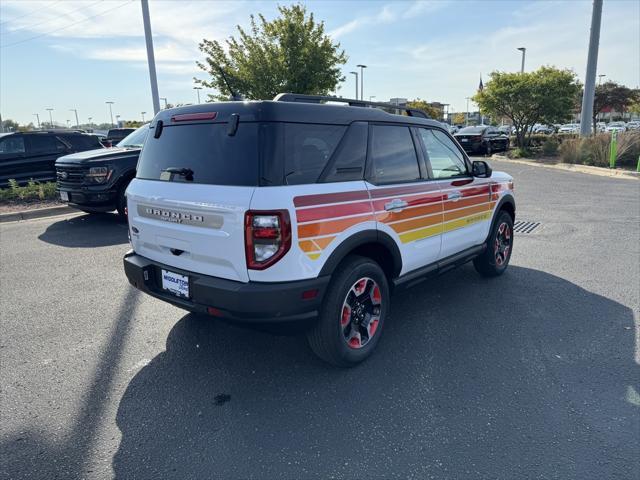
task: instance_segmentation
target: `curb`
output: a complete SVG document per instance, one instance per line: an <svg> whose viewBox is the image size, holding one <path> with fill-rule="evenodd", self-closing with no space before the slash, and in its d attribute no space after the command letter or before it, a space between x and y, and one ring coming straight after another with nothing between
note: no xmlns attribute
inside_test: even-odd
<svg viewBox="0 0 640 480"><path fill-rule="evenodd" d="M0 214L0 223L41 218L65 214L78 212L78 210L68 206L64 205L62 206L48 207Z"/></svg>
<svg viewBox="0 0 640 480"><path fill-rule="evenodd" d="M565 164L561 163L555 164L549 164L538 162L532 160L518 159L511 159L505 156L494 154L491 159L513 163L539 167L556 169L565 171L582 173L612 178L632 180L640 180L640 174L630 171L616 169L612 170L603 168L584 165Z"/></svg>

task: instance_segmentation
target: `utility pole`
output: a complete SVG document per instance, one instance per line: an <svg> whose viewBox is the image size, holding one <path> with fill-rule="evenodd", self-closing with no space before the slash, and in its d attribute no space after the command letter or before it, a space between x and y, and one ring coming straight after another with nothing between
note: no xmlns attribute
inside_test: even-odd
<svg viewBox="0 0 640 480"><path fill-rule="evenodd" d="M53 128L52 114L51 112L55 109L51 108L47 108L45 109L49 112L50 120L50 128Z"/></svg>
<svg viewBox="0 0 640 480"><path fill-rule="evenodd" d="M352 71L349 73L352 74L355 76L355 89L356 95L355 97L356 101L359 97L358 96L358 72Z"/></svg>
<svg viewBox="0 0 640 480"><path fill-rule="evenodd" d="M586 136L590 135L595 91L595 80L597 68L597 63L602 11L602 0L593 0L593 6L587 65L582 103L580 130L580 136Z"/></svg>
<svg viewBox="0 0 640 480"><path fill-rule="evenodd" d="M368 67L367 66L362 64L360 64L356 66L360 68L360 99L364 101L363 77L364 79L364 69Z"/></svg>
<svg viewBox="0 0 640 480"><path fill-rule="evenodd" d="M36 116L37 120L38 129L42 128L40 126L39 114L36 113L32 115Z"/></svg>
<svg viewBox="0 0 640 480"><path fill-rule="evenodd" d="M79 128L79 123L77 109L71 109L68 111L73 111L75 113L76 123L76 128L80 129Z"/></svg>
<svg viewBox="0 0 640 480"><path fill-rule="evenodd" d="M200 98L200 90L203 88L201 87L193 87L197 92L197 100L199 105L201 103Z"/></svg>
<svg viewBox="0 0 640 480"><path fill-rule="evenodd" d="M146 43L147 55L148 63L154 114L155 115L159 112L160 106L157 82L154 53L152 36L148 3L148 0L141 0L144 27Z"/></svg>
<svg viewBox="0 0 640 480"><path fill-rule="evenodd" d="M112 105L115 103L112 101L106 101L105 103L109 105L110 117L111 124L112 126L114 125L113 120Z"/></svg>
<svg viewBox="0 0 640 480"><path fill-rule="evenodd" d="M525 59L526 47L519 47L516 49L522 52L521 67L521 73L524 73L525 63Z"/></svg>

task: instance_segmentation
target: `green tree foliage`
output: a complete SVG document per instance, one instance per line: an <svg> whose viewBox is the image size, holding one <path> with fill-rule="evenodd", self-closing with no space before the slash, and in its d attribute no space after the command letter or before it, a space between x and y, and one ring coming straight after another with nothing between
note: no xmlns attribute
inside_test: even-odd
<svg viewBox="0 0 640 480"><path fill-rule="evenodd" d="M551 124L565 121L569 118L580 91L580 86L574 73L569 70L562 70L551 67L542 67L536 71L523 73L492 72L483 90L478 92L473 99L484 113L497 117L505 116L511 120L516 130L517 145L521 149L526 148L531 132L531 127L537 123Z"/></svg>
<svg viewBox="0 0 640 480"><path fill-rule="evenodd" d="M461 113L456 113L453 117L453 124L456 125L461 125L465 124L465 119L466 121L465 114Z"/></svg>
<svg viewBox="0 0 640 480"><path fill-rule="evenodd" d="M592 119L593 125L593 132L596 133L596 125L597 115L607 108L611 108L619 112L624 112L630 109L636 102L640 101L640 91L631 89L612 81L608 81L603 84L596 86L594 98L593 115Z"/></svg>
<svg viewBox="0 0 640 480"><path fill-rule="evenodd" d="M431 118L436 120L440 120L443 114L442 110L436 108L431 105L425 101L418 98L417 99L407 102L407 107L418 109L423 111Z"/></svg>
<svg viewBox="0 0 640 480"><path fill-rule="evenodd" d="M237 25L238 39L232 36L226 40L227 52L219 42L205 39L200 44L200 49L205 55L205 61L195 63L210 76L210 80L194 79L196 83L209 88L216 88L221 94L214 99L227 99L230 92L221 73L222 70L233 90L247 99L270 99L282 91L305 94L327 94L335 89L339 82L344 81L340 68L348 60L339 43L334 43L324 30L324 22L316 22L312 13L308 13L303 5L298 4L287 7L279 6L280 17L268 22L263 15L251 16L249 33Z"/></svg>

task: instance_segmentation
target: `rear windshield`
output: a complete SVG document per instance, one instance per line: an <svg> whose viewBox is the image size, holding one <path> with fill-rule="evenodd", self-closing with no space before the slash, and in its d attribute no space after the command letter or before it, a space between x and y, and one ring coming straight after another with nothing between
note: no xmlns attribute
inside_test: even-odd
<svg viewBox="0 0 640 480"><path fill-rule="evenodd" d="M466 127L456 132L459 134L482 134L486 128L487 127Z"/></svg>
<svg viewBox="0 0 640 480"><path fill-rule="evenodd" d="M137 173L137 178L152 180L175 181L187 181L193 183L236 186L258 186L259 171L258 160L258 125L254 123L244 123L240 125L234 136L229 136L227 124L214 124L208 123L164 127L159 138L155 138L151 129L140 157Z"/></svg>

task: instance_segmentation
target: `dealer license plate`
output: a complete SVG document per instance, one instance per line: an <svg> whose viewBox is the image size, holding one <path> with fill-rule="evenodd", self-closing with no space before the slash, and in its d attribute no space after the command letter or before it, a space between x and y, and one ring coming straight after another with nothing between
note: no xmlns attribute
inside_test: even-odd
<svg viewBox="0 0 640 480"><path fill-rule="evenodd" d="M68 192L64 191L60 191L60 196L61 200L65 201L69 201L69 197Z"/></svg>
<svg viewBox="0 0 640 480"><path fill-rule="evenodd" d="M177 296L185 298L189 298L189 280L188 276L181 275L173 272L162 269L162 288L167 291Z"/></svg>

